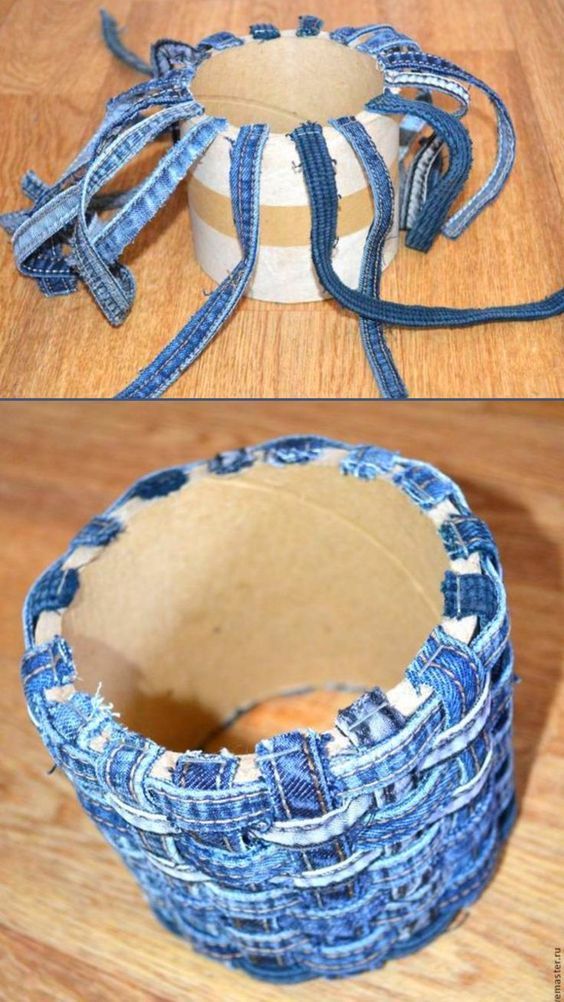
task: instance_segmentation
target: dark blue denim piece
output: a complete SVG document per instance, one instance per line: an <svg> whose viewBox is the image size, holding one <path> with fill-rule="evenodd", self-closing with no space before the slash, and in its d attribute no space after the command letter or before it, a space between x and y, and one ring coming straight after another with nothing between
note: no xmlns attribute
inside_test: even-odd
<svg viewBox="0 0 564 1002"><path fill-rule="evenodd" d="M433 328L470 326L503 320L537 320L561 314L564 310L564 288L541 300L531 303L478 309L441 307L409 306L370 297L348 287L340 280L333 268L331 259L336 233L338 198L332 162L321 127L313 122L296 128L291 135L299 151L302 168L308 191L312 213L312 257L319 280L324 288L342 305L365 318L400 326Z"/></svg>
<svg viewBox="0 0 564 1002"><path fill-rule="evenodd" d="M430 104L406 100L393 94L385 93L369 102L367 108L387 114L393 113L416 114L427 124L431 125L449 151L448 166L445 172L430 189L426 199L419 207L419 211L411 222L406 238L406 245L414 249L428 251L438 235L452 205L460 193L469 175L472 161L471 141L465 126L455 117ZM414 169L417 174L418 169L417 164Z"/></svg>
<svg viewBox="0 0 564 1002"><path fill-rule="evenodd" d="M280 32L278 28L272 24L268 23L259 23L250 25L250 32L253 38L260 41L269 40L280 37Z"/></svg>
<svg viewBox="0 0 564 1002"><path fill-rule="evenodd" d="M133 69L141 73L151 76L152 72L151 66L133 52L124 46L120 38L120 29L116 20L107 10L101 9L100 13L103 39L109 50L118 58Z"/></svg>
<svg viewBox="0 0 564 1002"><path fill-rule="evenodd" d="M327 443L326 439L322 441L316 436L298 436L294 437L286 437L273 443L265 449L264 458L270 465L281 466L292 464L306 464L319 457ZM339 443L335 442L337 448ZM245 454L250 455L247 450Z"/></svg>
<svg viewBox="0 0 564 1002"><path fill-rule="evenodd" d="M208 467L211 472L217 475L227 475L236 473L243 469L254 465L254 459L249 450L243 448L229 452L220 453L209 462Z"/></svg>
<svg viewBox="0 0 564 1002"><path fill-rule="evenodd" d="M419 147L412 159L407 172L402 176L401 212L400 229L407 230L411 239L410 231L417 217L421 218L427 198L430 192L440 183L444 168L444 142L442 138L434 133L428 137L419 141ZM414 246L410 239L410 246Z"/></svg>
<svg viewBox="0 0 564 1002"><path fill-rule="evenodd" d="M313 36L317 36L320 32L323 26L323 21L318 17L311 15L303 15L298 18L298 26L296 30L297 37Z"/></svg>
<svg viewBox="0 0 564 1002"><path fill-rule="evenodd" d="M122 525L118 520L110 516L99 516L93 518L89 524L81 529L73 539L71 546L75 548L82 546L90 546L97 547L106 545L114 539L122 530Z"/></svg>
<svg viewBox="0 0 564 1002"><path fill-rule="evenodd" d="M16 264L22 274L36 281L41 292L49 297L70 294L84 281L110 324L121 324L130 311L136 289L132 274L119 262L119 255L162 206L189 169L228 123L212 116L200 120L201 107L193 100L190 83L201 62L224 50L250 43L227 30L213 33L195 45L164 38L152 45L150 66L122 45L116 21L105 10L102 14L102 34L111 51L131 67L152 76L109 102L103 123L54 185L47 185L29 171L22 186L34 205L0 217L0 223L11 236ZM409 248L427 251L440 233L455 239L502 190L515 160L515 134L503 101L487 84L449 61L422 52L417 42L387 24L337 28L326 37L372 56L384 76L384 93L368 102L367 109L380 114L401 116L398 218ZM358 290L347 289L332 269L338 201L334 175L321 126L307 123L294 130L312 209L312 259L322 287L342 305L357 314L366 355L382 396L397 398L408 396L385 339L384 325L421 328L462 327L504 320L538 320L564 312L564 290L533 303L484 309L455 309L386 302L379 297L383 241L389 226L394 195L388 170L356 119L331 123L346 135L367 174L376 208L364 249ZM242 261L154 361L118 395L124 398L157 397L194 361L234 310L249 282L258 252L260 155L255 132L241 135L240 182L253 188L253 206L234 195L232 164L231 195L242 247ZM461 119L469 109L469 85L484 91L497 117L497 157L491 173L477 193L449 216L471 167L470 139ZM105 195L101 190L146 144L166 134L177 141L138 190ZM312 15L302 15L295 32L300 37L320 34L322 21ZM251 27L251 43L280 36L276 26L261 23ZM450 114L432 105L433 94L447 94L456 104ZM398 92L406 86L416 91L417 101L407 101ZM194 118L196 122L181 140L180 124ZM417 142L420 131L430 125L434 134ZM115 216L103 222L100 212L111 208Z"/></svg>
<svg viewBox="0 0 564 1002"><path fill-rule="evenodd" d="M429 510L446 500L451 500L460 505L460 499L452 494L453 485L452 481L427 464L412 466L395 473L393 477L395 483L402 488L415 503L424 510Z"/></svg>
<svg viewBox="0 0 564 1002"><path fill-rule="evenodd" d="M444 597L444 614L449 617L460 619L470 615L476 615L489 620L495 613L497 606L497 596L492 582L481 574L455 574L447 571L442 584L442 589Z"/></svg>
<svg viewBox="0 0 564 1002"><path fill-rule="evenodd" d="M27 605L27 624L33 631L40 611L53 611L68 606L74 597L79 587L79 579L77 571L72 568L64 568L61 561L57 561L45 572L35 586L33 597Z"/></svg>
<svg viewBox="0 0 564 1002"><path fill-rule="evenodd" d="M459 519L453 517L442 525L439 530L446 548L451 558L467 557L472 553L480 551L486 553L492 558L496 557L497 549L490 531L487 526L482 520L466 516Z"/></svg>
<svg viewBox="0 0 564 1002"><path fill-rule="evenodd" d="M394 193L392 183L385 163L364 126L352 117L333 120L330 122L348 141L365 168L370 184L374 205L374 218L366 240L361 267L359 291L367 295L378 296L382 271L382 258L385 239L392 224ZM385 398L401 399L407 397L407 391L396 368L381 323L360 316L359 320L362 343L370 366L381 394Z"/></svg>
<svg viewBox="0 0 564 1002"><path fill-rule="evenodd" d="M188 476L184 469L178 468L171 468L143 478L134 485L126 495L126 500L134 497L146 500L150 500L159 497L163 497L180 489L187 482Z"/></svg>
<svg viewBox="0 0 564 1002"><path fill-rule="evenodd" d="M474 902L490 879L516 814L512 759L512 693L514 675L503 586L494 542L453 482L434 468L368 444L351 445L311 435L279 439L144 477L76 536L66 553L32 586L24 610L25 653L22 664L22 680L29 712L52 758L70 780L84 809L133 873L159 920L207 955L259 978L282 983L356 975L421 947L447 928L458 912ZM122 725L100 695L76 690L77 670L69 644L53 629L51 640L36 641L36 625L68 607L75 597L89 545L94 560L102 547L110 546L144 503L153 505L173 491L190 490L191 476L243 476L250 465L273 462L280 466L302 463L333 465L336 475L365 479L367 492L376 476L385 479L434 521L457 561L471 552L482 574L446 571L449 582L458 576L479 622L467 644L448 633L448 619L438 624L406 670L402 686L411 686L413 707L401 712L393 690L385 694L375 685L338 713L334 733L297 729L259 742L253 757L254 773L239 777L243 760L226 750L212 754L192 750L176 756Z"/></svg>
<svg viewBox="0 0 564 1002"><path fill-rule="evenodd" d="M151 58L152 74L157 78L162 78L172 71L183 70L193 76L198 66L203 60L208 55L197 47L173 39L163 38L154 43L151 48Z"/></svg>

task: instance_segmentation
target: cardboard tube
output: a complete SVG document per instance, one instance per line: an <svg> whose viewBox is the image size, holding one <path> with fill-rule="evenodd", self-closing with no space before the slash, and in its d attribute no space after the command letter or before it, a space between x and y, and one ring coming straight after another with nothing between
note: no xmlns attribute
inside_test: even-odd
<svg viewBox="0 0 564 1002"><path fill-rule="evenodd" d="M233 476L192 475L187 488L136 509L126 531L81 570L81 586L73 603L64 614L64 637L70 641L80 664L82 682L93 692L101 680L105 694L119 709L123 723L171 747L197 746L206 732L228 717L234 707L283 689L308 684L317 688L336 681L368 688L377 685L389 690L402 680L405 668L442 616L441 582L450 562L436 527L395 485L381 478L370 482L340 475L335 464L343 455L339 450L324 463L278 467L260 463ZM467 642L476 621L470 618L448 626ZM341 693L342 706L350 702L350 693Z"/></svg>
<svg viewBox="0 0 564 1002"><path fill-rule="evenodd" d="M344 283L357 287L365 239L373 217L373 202L367 179L350 145L335 129L325 124L332 116L353 115L364 125L384 158L397 189L398 123L392 118L363 110L364 103L382 91L382 76L374 59L331 40L326 34L303 38L285 31L280 38L263 43L248 37L242 46L214 53L197 71L192 90L207 112L228 118L229 130L216 139L189 174L188 195L194 250L202 269L220 283L241 259L241 249L234 229L229 186L229 157L231 145L243 123L267 122L272 130L265 147L261 180L261 241L255 272L247 292L252 298L277 302L297 302L323 299L327 296L317 279L311 257L310 240L311 220L308 197L295 146L288 133L303 121L314 120L324 125L325 138L336 165L336 181L340 199L338 241L334 254L334 267ZM391 262L398 246L398 222L396 214L384 248L384 268Z"/></svg>

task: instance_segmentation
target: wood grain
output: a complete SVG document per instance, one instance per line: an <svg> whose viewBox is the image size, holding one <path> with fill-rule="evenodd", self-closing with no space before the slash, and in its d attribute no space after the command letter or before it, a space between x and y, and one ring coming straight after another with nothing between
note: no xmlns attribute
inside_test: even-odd
<svg viewBox="0 0 564 1002"><path fill-rule="evenodd" d="M0 536L2 540L0 626L0 751L3 810L0 815L0 997L8 1002L245 1002L314 1001L321 991L328 1002L377 1002L387 1000L449 1002L460 997L471 1002L542 1002L552 998L553 951L563 931L562 802L564 757L562 659L563 406L549 403L414 403L406 405L354 403L134 403L0 403ZM51 760L28 719L17 673L21 649L20 606L31 580L61 552L74 532L142 473L276 435L300 432L324 433L351 441L372 441L437 464L462 485L474 510L489 522L500 546L506 576L521 685L517 688L515 726L520 817L494 881L461 924L422 951L377 971L340 983L310 983L282 989L249 980L198 955L159 926L148 911L134 881L80 809L68 782L59 772L46 776ZM249 722L256 737L286 725L283 707L274 704L260 717ZM319 707L301 706L300 717L314 723Z"/></svg>
<svg viewBox="0 0 564 1002"><path fill-rule="evenodd" d="M403 249L384 277L384 296L401 301L462 306L517 302L544 296L563 283L558 251L562 235L559 158L563 137L561 106L563 96L560 43L564 18L558 0L471 0L414 2L410 0L320 0L314 5L329 29L345 23L389 22L417 38L425 48L453 59L485 79L506 98L518 132L518 156L515 171L502 196L457 243L441 238L428 256ZM132 314L121 328L110 328L86 291L49 301L15 271L7 238L0 239L0 396L113 397L168 342L214 286L194 262L183 185L124 257L137 278L138 294ZM24 203L18 192L19 178L31 166L49 182L55 179L99 121L105 101L140 78L107 54L99 38L98 0L3 0L0 6L0 95L3 111L0 121L0 212ZM178 397L373 397L377 393L362 351L354 317L333 303L281 306L244 300L223 332L167 394ZM558 318L537 324L494 325L460 331L390 331L390 342L411 394L420 397L559 397L564 391L561 369L562 321ZM270 21L291 27L303 9L302 0L183 0L114 0L112 10L127 27L126 43L146 55L149 43L164 34L195 40L221 28L243 33L251 22ZM474 144L475 173L469 191L478 187L491 166L496 130L486 101L477 93L469 122ZM155 148L123 173L122 184L141 178L160 153Z"/></svg>

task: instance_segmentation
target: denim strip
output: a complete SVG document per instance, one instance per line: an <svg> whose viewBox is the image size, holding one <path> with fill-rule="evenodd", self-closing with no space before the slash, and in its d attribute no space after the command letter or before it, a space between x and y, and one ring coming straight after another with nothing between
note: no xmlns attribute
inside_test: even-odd
<svg viewBox="0 0 564 1002"><path fill-rule="evenodd" d="M299 37L312 37L319 34L323 26L323 21L319 17L311 15L301 15L298 20L298 26L295 34Z"/></svg>
<svg viewBox="0 0 564 1002"><path fill-rule="evenodd" d="M371 24L357 27L343 27L333 30L330 34L330 38L342 44L350 45L367 35L371 36L366 43L361 43L364 47L363 51L368 51L372 54L379 54L389 48L413 48L419 51L419 45L407 35L399 32L390 25Z"/></svg>
<svg viewBox="0 0 564 1002"><path fill-rule="evenodd" d="M419 52L387 52L385 59L386 68L394 71L411 70L424 74L428 72L443 79L454 79L475 86L487 96L496 114L497 126L497 152L494 167L487 179L477 192L443 225L442 231L446 237L454 239L461 235L483 209L497 198L504 186L511 172L515 158L515 133L511 119L504 103L495 91L472 74L453 63L440 57Z"/></svg>
<svg viewBox="0 0 564 1002"><path fill-rule="evenodd" d="M152 70L150 65L122 44L120 36L120 29L116 20L108 11L102 8L100 12L101 20L101 27L103 40L112 54L133 69L143 74L150 76L152 75Z"/></svg>
<svg viewBox="0 0 564 1002"><path fill-rule="evenodd" d="M328 781L329 772L326 749L327 739L311 731L301 732L293 731L258 742L256 749L257 763L264 777L273 804L275 821L287 821L307 819L329 814L335 805L335 798ZM330 889L329 898L323 892L324 881L316 880L319 870L337 870L351 854L349 839L340 831L327 831L324 838L300 850L301 862L312 878L306 882L313 891L313 897L320 909L328 899L334 904L342 896L354 897L354 886L349 879L337 887L332 879L328 881Z"/></svg>
<svg viewBox="0 0 564 1002"><path fill-rule="evenodd" d="M460 619L470 615L476 615L489 620L494 614L497 607L497 599L495 587L489 579L481 574L455 574L447 571L443 581L442 588L444 599L444 614L449 617Z"/></svg>
<svg viewBox="0 0 564 1002"><path fill-rule="evenodd" d="M24 611L26 652L22 664L22 680L29 713L55 763L67 774L85 811L135 875L158 920L209 956L267 981L287 983L318 977L341 978L379 967L388 960L420 948L446 929L458 912L474 902L489 881L516 815L512 747L512 691L514 678L505 599L495 544L487 528L473 515L457 485L432 467L366 443L351 445L315 436L292 436L225 453L212 460L159 471L140 480L75 536L68 549L31 589ZM57 633L45 644L34 641L38 620L69 607L78 593L86 546L94 560L100 548L113 545L139 507L190 489L192 476L243 476L249 467L263 463L279 467L308 464L333 465L336 476L357 476L369 492L373 479L384 478L435 523L442 510L439 531L453 561L470 554L479 560L482 573L446 573L447 590L461 585L459 612L478 611L478 629L467 644L447 632L447 621L436 627L408 666L402 686L411 684L420 699L413 709L401 713L393 695L373 686L339 712L333 733L299 729L259 742L253 757L255 774L240 782L241 758L229 752L189 751L175 756L164 770L165 749L120 724L100 695L76 691L77 670L69 644Z"/></svg>
<svg viewBox="0 0 564 1002"><path fill-rule="evenodd" d="M112 144L91 166L81 187L81 197L74 236L71 245L73 253L72 261L108 320L115 325L124 320L133 302L134 288L127 269L111 268L109 262L113 264L124 249L163 205L194 162L227 125L226 121L206 118L191 128L164 156L147 181L138 188L124 208L119 211L108 224L93 235L87 219L88 206L92 194L102 186L160 132L162 122L170 122L184 119L188 108L181 107L162 111L132 128Z"/></svg>
<svg viewBox="0 0 564 1002"><path fill-rule="evenodd" d="M447 171L440 178L420 208L418 213L410 226L406 240L406 245L415 249L425 251L429 250L438 234L451 206L458 196L469 174L472 160L470 137L463 124L455 117L432 105L410 101L387 92L367 103L367 108L386 114L418 114L424 122L432 126L448 148L449 154L449 163Z"/></svg>
<svg viewBox="0 0 564 1002"><path fill-rule="evenodd" d="M431 72L427 73L420 71L393 71L387 68L384 75L385 89L395 93L396 89L404 87L417 88L421 92L429 95L434 92L446 95L456 101L457 107L448 113L457 117L463 116L468 112L470 104L470 97L467 87L457 81L442 77ZM421 119L418 131L422 128L424 123Z"/></svg>
<svg viewBox="0 0 564 1002"><path fill-rule="evenodd" d="M431 328L452 327L465 327L505 320L537 320L561 314L564 310L564 288L541 300L525 304L474 309L470 308L430 307L415 305L404 305L367 296L346 286L335 273L331 261L336 232L338 199L332 161L320 126L312 122L294 130L291 135L298 148L312 213L312 256L318 277L323 287L342 305L363 317L398 326ZM389 105L397 104L395 98Z"/></svg>
<svg viewBox="0 0 564 1002"><path fill-rule="evenodd" d="M241 261L232 272L211 294L207 300L163 351L117 396L121 399L152 398L160 396L201 353L240 301L253 271L258 253L260 214L259 210L260 174L262 156L269 131L265 125L241 127L232 150L231 179L231 192L235 223L244 255Z"/></svg>
<svg viewBox="0 0 564 1002"><path fill-rule="evenodd" d="M250 33L255 40L262 41L271 40L280 37L280 31L276 26L270 23L257 23L250 26Z"/></svg>
<svg viewBox="0 0 564 1002"><path fill-rule="evenodd" d="M378 296L380 287L384 243L392 223L394 194L388 170L383 159L363 125L351 117L334 120L330 122L348 141L358 157L369 179L374 205L374 218L365 243L361 268L359 291L365 294ZM359 316L361 338L365 352L382 397L389 399L402 399L407 397L407 392L396 367L381 324Z"/></svg>

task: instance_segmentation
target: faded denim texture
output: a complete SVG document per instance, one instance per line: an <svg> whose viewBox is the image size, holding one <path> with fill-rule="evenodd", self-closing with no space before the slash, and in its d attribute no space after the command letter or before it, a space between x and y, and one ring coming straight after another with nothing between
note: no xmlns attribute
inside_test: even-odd
<svg viewBox="0 0 564 1002"><path fill-rule="evenodd" d="M458 487L435 468L370 445L349 445L317 437L292 437L222 454L209 462L165 470L142 479L75 537L65 555L42 575L28 594L24 614L26 649L21 676L30 714L54 761L69 777L85 810L136 877L157 917L201 952L255 976L277 982L343 977L381 966L386 961L417 949L448 927L457 913L476 899L490 879L515 816L512 752L512 694L514 675L504 588L496 545L486 525L472 513ZM75 690L76 671L71 648L55 630L51 641L35 644L37 620L65 609L80 588L79 548L110 547L128 523L127 505L154 504L171 492L189 490L194 471L213 477L233 477L249 466L261 464L332 463L338 476L388 480L434 521L451 561L478 554L481 574L446 572L443 583L445 617L477 616L477 626L468 644L455 639L440 622L406 668L404 684L411 690L414 709L403 713L379 687L364 692L337 715L336 730L342 739L337 749L331 733L300 729L261 740L254 751L254 779L238 779L241 759L224 748L219 754L191 750L177 756L119 723L100 697Z"/></svg>
<svg viewBox="0 0 564 1002"><path fill-rule="evenodd" d="M226 120L206 115L189 90L198 66L215 51L253 43L265 44L281 35L277 27L264 23L251 25L249 40L224 31L208 36L195 46L165 38L152 47L150 65L122 45L115 19L102 12L103 35L109 49L132 68L152 78L111 100L100 128L55 185L49 186L29 171L21 187L33 203L32 208L0 216L0 223L13 237L14 258L21 273L35 280L45 296L74 293L81 279L110 323L120 325L131 310L135 294L134 276L119 261L120 254L161 207L216 136L227 128ZM409 248L427 252L440 234L456 239L501 192L515 160L515 132L503 100L485 83L446 59L424 53L416 42L387 25L338 28L327 37L373 57L384 77L384 91L365 105L383 115L401 115L399 220ZM312 214L312 258L321 286L342 305L358 315L362 342L381 396L400 399L408 395L385 338L384 325L421 328L462 327L496 321L538 320L564 312L564 290L533 303L489 308L460 309L385 302L380 296L383 244L392 221L394 192L388 170L363 125L353 117L329 122L348 139L369 178L376 214L366 240L359 289L347 288L334 272L331 261L335 245L338 197L331 160L321 124L304 123L292 132L307 185ZM130 399L158 398L201 353L235 309L252 278L259 246L259 196L262 155L268 134L267 125L242 126L232 150L230 188L234 219L241 247L241 260L171 342L118 396ZM485 92L497 120L497 155L492 170L478 191L451 213L472 168L471 138L462 120L469 107L469 85ZM175 142L148 178L133 192L100 197L98 193L143 147L169 130ZM323 22L313 15L300 16L296 36L319 36ZM432 105L433 93L450 95L457 106L452 114ZM405 86L417 90L417 100L406 100L400 93ZM179 125L193 120L191 128L179 139ZM100 216L100 210L116 210L109 222ZM420 139L421 129L429 125L431 134Z"/></svg>

